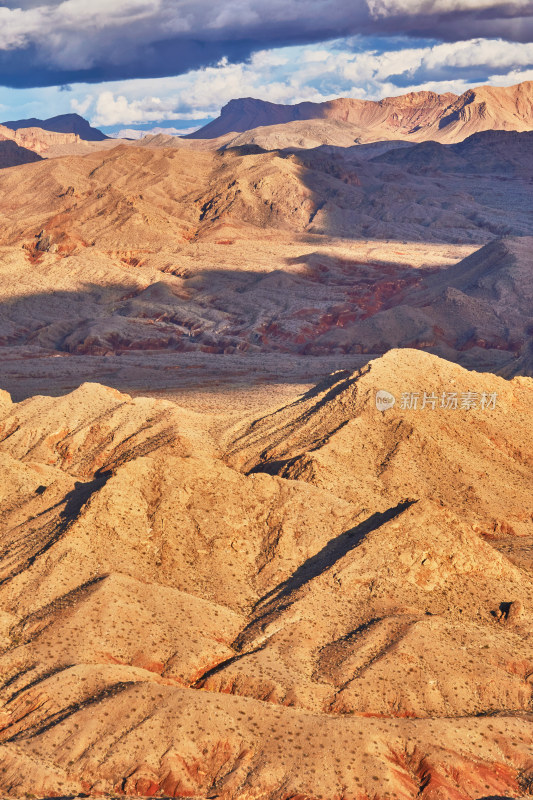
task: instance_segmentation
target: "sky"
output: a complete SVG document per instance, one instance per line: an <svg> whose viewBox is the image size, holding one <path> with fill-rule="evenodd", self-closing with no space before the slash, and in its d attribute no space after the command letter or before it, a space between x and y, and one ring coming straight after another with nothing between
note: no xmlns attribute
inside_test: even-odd
<svg viewBox="0 0 533 800"><path fill-rule="evenodd" d="M458 94L479 83L503 86L533 79L533 0L283 0L16 0L0 0L0 120L43 118L76 111L108 134L164 128L176 133L193 130L218 115L222 106L235 97L253 97L280 103L319 101L341 96L375 99L425 89Z"/></svg>

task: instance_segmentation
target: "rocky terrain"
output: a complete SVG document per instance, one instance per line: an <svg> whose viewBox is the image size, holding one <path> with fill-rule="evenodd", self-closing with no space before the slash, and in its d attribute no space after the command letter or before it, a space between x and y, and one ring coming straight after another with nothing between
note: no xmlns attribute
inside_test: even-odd
<svg viewBox="0 0 533 800"><path fill-rule="evenodd" d="M150 353L165 352L169 367L185 364L181 357L193 353L216 355L207 373L217 380L231 364L217 356L241 356L243 372L260 377L253 359L272 352L307 359L306 384L340 366L353 368L392 347L420 347L467 366L493 370L505 375L531 374L531 261L533 226L531 133L484 132L453 146L425 143L385 151L359 147L272 151L243 147L215 151L128 144L78 157L54 158L0 173L0 294L0 342L10 374L6 387L20 398L14 359L18 358L18 378L38 372L44 379L33 391L52 386L57 368L50 356L87 357L84 376L91 377L95 356L107 357L111 375L120 369L119 354L146 352L145 364L150 368ZM332 358L328 368L312 362L316 356Z"/></svg>
<svg viewBox="0 0 533 800"><path fill-rule="evenodd" d="M266 150L278 150L287 148L310 149L326 145L344 148L359 144L358 158L364 160L385 151L402 146L404 142L439 142L445 144L458 143L478 132L498 130L525 132L533 129L532 102L533 82L524 82L511 87L480 86L459 96L451 94L438 95L431 92L412 93L375 102L346 98L320 103L305 102L292 106L285 106L251 98L233 100L223 107L220 117L188 136L152 135L137 144L153 147L177 147L196 150L216 150L232 147L256 145ZM83 154L113 148L117 143L77 114L65 114L44 120L35 118L6 121L0 125L0 143L11 138L20 146L46 158ZM33 160L12 148L5 148L0 169Z"/></svg>
<svg viewBox="0 0 533 800"><path fill-rule="evenodd" d="M87 122L76 115L65 115L76 117L75 124L68 125L54 124L56 118L44 121L36 119L16 121L0 124L0 169L6 168L36 161L42 158L51 158L69 155L81 155L114 146L116 142L109 139L95 129L91 128Z"/></svg>
<svg viewBox="0 0 533 800"><path fill-rule="evenodd" d="M270 149L291 146L314 146L332 143L346 145L387 140L458 142L475 133L492 130L530 131L533 127L533 81L528 81L509 87L479 86L459 96L449 93L440 95L433 92L422 91L376 101L367 101L350 98L342 98L320 103L304 102L294 105L282 105L251 98L234 99L224 106L219 117L185 138L194 139L210 139L230 135L234 144L255 143ZM342 141L331 141L340 137Z"/></svg>
<svg viewBox="0 0 533 800"><path fill-rule="evenodd" d="M493 368L498 368L506 374L533 374L533 349L530 337L533 324L533 298L531 278L531 260L533 253L533 237L495 240L457 264L422 278L418 284L401 292L401 299L394 296L385 304L384 309L353 322L349 322L342 328L330 329L308 346L315 353L383 352L398 346L420 347L473 367L490 359Z"/></svg>
<svg viewBox="0 0 533 800"><path fill-rule="evenodd" d="M505 89L478 88L460 97L427 93L371 103L349 100L290 107L236 100L196 138L157 136L130 143L95 138L78 119L51 120L46 131L26 119L0 132L0 265L0 798L189 797L198 800L509 800L533 796L533 260L531 83Z"/></svg>
<svg viewBox="0 0 533 800"><path fill-rule="evenodd" d="M166 400L130 396L90 383L61 398L35 397L14 405L4 392L0 405L2 551L0 588L1 692L0 792L5 796L102 795L245 798L329 797L475 800L525 794L533 783L532 638L533 447L531 416L533 380L470 372L427 353L395 349L354 373L342 370L277 410L267 404L253 417L200 413ZM438 403L407 409L401 401L405 393L434 396ZM382 389L398 398L392 409L377 410L375 396ZM458 406L441 407L441 397L456 393Z"/></svg>
<svg viewBox="0 0 533 800"><path fill-rule="evenodd" d="M411 142L438 142L451 145L483 131L508 131L525 132L533 130L533 82L528 81L509 87L479 86L459 96L450 93L439 95L432 92L416 92L375 102L348 98L342 98L322 103L305 102L293 106L276 104L252 98L235 99L224 106L219 117L194 133L179 137L165 134L151 135L136 144L152 147L177 147L202 151L256 145L266 150L311 149L323 146L349 148L359 144L358 159L364 160ZM46 158L85 154L114 147L117 140L109 138L78 114L64 114L44 120L35 118L7 121L0 124L0 143L10 139L20 146ZM35 160L11 148L4 148L0 169Z"/></svg>

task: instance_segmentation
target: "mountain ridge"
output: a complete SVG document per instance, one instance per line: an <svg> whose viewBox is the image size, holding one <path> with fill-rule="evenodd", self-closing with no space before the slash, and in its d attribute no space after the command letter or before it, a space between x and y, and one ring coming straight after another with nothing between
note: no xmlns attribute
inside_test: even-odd
<svg viewBox="0 0 533 800"><path fill-rule="evenodd" d="M91 126L90 123L81 116L75 113L69 113L52 117L44 120L36 118L32 118L6 121L0 124L5 127L15 131L27 128L40 128L47 131L58 133L64 133L77 134L79 138L85 141L103 141L109 138L99 130Z"/></svg>
<svg viewBox="0 0 533 800"><path fill-rule="evenodd" d="M445 143L457 142L476 132L489 129L498 129L523 131L533 129L533 81L527 81L510 87L479 86L468 90L460 96L451 93L439 94L429 91L413 92L376 101L363 100L355 98L339 98L318 103L305 101L294 105L277 104L250 97L232 100L223 107L219 117L198 130L181 138L192 139L203 139L248 132L252 130L309 121L339 121L352 125L354 138L367 142L379 139L403 139L415 142L431 139Z"/></svg>

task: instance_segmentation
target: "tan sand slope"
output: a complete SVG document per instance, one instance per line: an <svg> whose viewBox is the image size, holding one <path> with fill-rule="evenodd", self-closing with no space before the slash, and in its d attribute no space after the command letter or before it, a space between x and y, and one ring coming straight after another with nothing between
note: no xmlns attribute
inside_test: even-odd
<svg viewBox="0 0 533 800"><path fill-rule="evenodd" d="M7 797L83 794L274 800L290 797L425 800L467 800L524 794L533 779L532 647L533 440L531 430L532 379L477 374L416 350L394 350L354 374L338 374L277 410L269 409L237 424L231 414L225 424L167 401L129 396L89 383L61 398L34 397L16 405L0 394L1 521L0 632L1 640L0 793ZM402 408L402 393L458 394L458 408ZM377 390L393 392L398 403L382 412L376 406ZM482 397L494 397L494 406L482 407Z"/></svg>

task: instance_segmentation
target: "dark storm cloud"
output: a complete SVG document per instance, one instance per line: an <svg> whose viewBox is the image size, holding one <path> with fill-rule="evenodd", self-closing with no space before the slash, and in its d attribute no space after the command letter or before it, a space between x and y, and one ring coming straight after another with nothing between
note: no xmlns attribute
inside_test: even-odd
<svg viewBox="0 0 533 800"><path fill-rule="evenodd" d="M519 0L503 3L492 0L310 0L218 0L124 0L65 0L61 2L40 2L36 0L7 0L0 9L0 84L17 88L174 75L216 63L223 57L235 62L244 60L254 51L292 44L312 43L355 34L405 35L455 41L478 37L499 37L513 41L530 41L533 37L533 0Z"/></svg>

